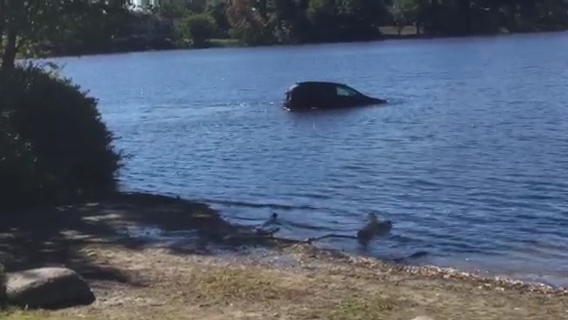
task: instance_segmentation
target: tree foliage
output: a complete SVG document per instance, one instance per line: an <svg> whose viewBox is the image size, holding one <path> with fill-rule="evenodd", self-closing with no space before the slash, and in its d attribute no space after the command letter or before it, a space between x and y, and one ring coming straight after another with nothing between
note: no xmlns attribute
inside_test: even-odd
<svg viewBox="0 0 568 320"><path fill-rule="evenodd" d="M20 206L26 204L48 203L77 200L100 195L114 191L116 186L115 175L121 165L121 155L112 148L112 135L107 129L98 112L96 100L88 96L68 80L35 66L31 65L26 67L7 68L0 71L0 192L3 196L2 206Z"/></svg>
<svg viewBox="0 0 568 320"><path fill-rule="evenodd" d="M197 47L203 47L210 38L214 35L217 28L216 22L210 15L204 14L194 14L186 17L181 25L181 30L182 34L187 35L193 41L193 45Z"/></svg>
<svg viewBox="0 0 568 320"><path fill-rule="evenodd" d="M53 53L78 53L93 52L109 50L114 40L131 33L131 24L134 16L127 8L128 0L111 0L101 1L79 0L0 0L0 36L2 52L2 67L13 67L17 52L22 51L29 55L39 53L43 50L48 49Z"/></svg>
<svg viewBox="0 0 568 320"><path fill-rule="evenodd" d="M354 0L233 0L227 10L227 16L233 31L232 35L246 42L313 42L375 39L381 37L379 26L397 26L400 32L404 26L414 25L418 32L434 35L461 35L499 32L503 30L514 32L564 29L568 27L568 2L563 0L537 0L533 1L517 0Z"/></svg>
<svg viewBox="0 0 568 320"><path fill-rule="evenodd" d="M72 50L92 50L109 43L114 36L129 33L120 18L130 15L121 0L110 0L97 2L72 0L0 0L0 34L2 57L2 66L0 70L0 191L2 198L1 208L73 201L98 196L116 190L115 176L121 165L122 156L112 148L112 135L105 126L97 109L97 101L61 76L33 65L17 66L15 60L18 50L35 50L46 43L54 43Z"/></svg>
<svg viewBox="0 0 568 320"><path fill-rule="evenodd" d="M432 35L462 35L499 32L503 30L514 32L567 29L568 25L568 1L562 0L334 0L232 0L205 7L198 2L172 1L158 7L149 7L142 11L130 11L126 0L105 1L77 0L0 0L0 34L3 45L2 54L5 66L11 66L15 52L19 51L29 55L47 52L51 54L79 54L172 47L178 38L192 38L186 28L174 28L190 16L198 15L199 26L208 31L212 25L206 17L214 19L216 27L211 37L231 37L249 45L280 43L296 43L379 39L381 35L380 26L394 26L400 31L406 26L415 26L418 33Z"/></svg>

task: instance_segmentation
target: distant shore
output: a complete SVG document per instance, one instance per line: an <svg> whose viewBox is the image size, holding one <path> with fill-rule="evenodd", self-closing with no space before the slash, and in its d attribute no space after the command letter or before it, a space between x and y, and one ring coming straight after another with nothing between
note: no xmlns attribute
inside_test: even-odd
<svg viewBox="0 0 568 320"><path fill-rule="evenodd" d="M389 26L381 27L381 35L375 38L366 40L342 41L329 41L298 43L285 43L254 45L243 45L236 39L210 39L207 45L200 47L194 47L190 45L177 45L173 44L159 47L154 47L150 46L143 48L124 48L112 50L88 53L74 54L60 54L56 55L46 54L40 58L42 59L102 55L134 53L156 51L189 50L215 49L232 48L255 48L278 47L285 47L305 45L332 44L362 43L369 42L379 42L391 40L431 40L440 39L484 37L494 37L521 34L530 34L553 33L566 32L568 29L553 29L533 30L518 32L511 32L504 30L500 32L490 33L481 33L461 35L441 34L416 33L416 28L409 26L404 29L399 35L395 27ZM31 57L21 57L21 59L35 59Z"/></svg>
<svg viewBox="0 0 568 320"><path fill-rule="evenodd" d="M546 310L546 319L564 319L568 308L568 290L556 289L540 285L480 277L466 273L432 267L417 267L383 262L376 259L355 257L331 250L321 250L300 241L282 241L234 235L247 234L246 228L226 222L219 213L205 204L177 198L139 193L117 195L92 203L34 210L10 219L0 226L1 250L14 255L22 264L11 269L52 265L63 265L76 270L86 278L94 289L97 300L93 305L54 311L16 311L7 315L7 319L17 319L21 316L39 319L73 319L79 316L88 319L155 319L173 315L178 319L193 319L249 317L255 316L264 319L279 319L283 317L298 319L410 319L419 316L428 316L434 319L542 319L542 310ZM148 240L148 236L128 237L127 232L146 228L174 231L195 231L199 238L174 245L165 241Z"/></svg>

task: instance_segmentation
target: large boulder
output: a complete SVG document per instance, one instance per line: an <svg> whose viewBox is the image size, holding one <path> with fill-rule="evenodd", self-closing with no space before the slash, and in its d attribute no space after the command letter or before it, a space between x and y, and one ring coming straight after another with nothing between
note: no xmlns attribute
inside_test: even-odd
<svg viewBox="0 0 568 320"><path fill-rule="evenodd" d="M95 296L86 282L81 276L74 271L66 268L52 267L34 269L17 272L7 273L6 293L9 303L23 307L34 308L58 308L89 304L95 301Z"/></svg>

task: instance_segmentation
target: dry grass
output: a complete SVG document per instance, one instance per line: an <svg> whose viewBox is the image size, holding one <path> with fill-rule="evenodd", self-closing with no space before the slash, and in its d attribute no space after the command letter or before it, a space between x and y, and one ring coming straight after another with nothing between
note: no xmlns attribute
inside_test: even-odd
<svg viewBox="0 0 568 320"><path fill-rule="evenodd" d="M460 281L452 279L430 279L400 271L386 271L379 263L375 265L335 260L331 258L317 257L290 248L286 253L298 260L298 266L282 266L273 263L259 262L256 258L246 257L232 260L210 256L174 255L163 249L147 249L135 252L111 246L97 246L89 249L97 258L140 278L145 285L137 286L100 281L91 282L99 300L90 306L40 313L20 313L11 316L10 320L71 319L134 319L138 320L163 319L323 319L337 320L392 319L409 320L420 315L427 315L436 319L491 320L524 319L566 319L568 312L568 298L562 295L533 292L519 289L480 285L475 281Z"/></svg>
<svg viewBox="0 0 568 320"><path fill-rule="evenodd" d="M45 311L21 311L13 310L15 311L0 312L0 319L5 320L47 320L45 319L54 320L74 320L77 318L71 316L65 317L51 314ZM82 319L89 320L91 319L82 318Z"/></svg>
<svg viewBox="0 0 568 320"><path fill-rule="evenodd" d="M196 284L195 289L198 293L217 304L225 304L229 301L264 301L277 300L292 301L302 298L309 293L309 287L305 286L306 284L299 281L292 281L295 279L286 279L287 281L278 281L278 279L282 279L282 275L276 272L270 272L255 270L254 273L250 270L229 267L222 269L214 268L205 272L194 275L193 280Z"/></svg>

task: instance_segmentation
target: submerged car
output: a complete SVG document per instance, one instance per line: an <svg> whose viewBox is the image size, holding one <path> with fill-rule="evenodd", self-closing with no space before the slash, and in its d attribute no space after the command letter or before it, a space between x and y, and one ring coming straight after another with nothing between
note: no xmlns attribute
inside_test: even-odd
<svg viewBox="0 0 568 320"><path fill-rule="evenodd" d="M332 82L313 81L297 82L286 91L284 106L287 109L293 111L300 110L323 109L330 109L352 107L379 104L385 104L386 100L370 97L344 84Z"/></svg>

